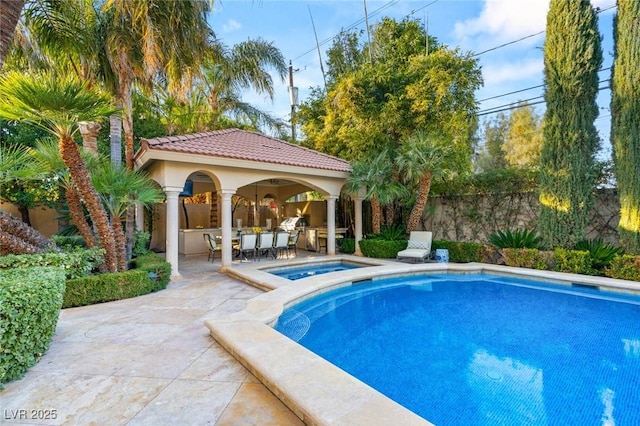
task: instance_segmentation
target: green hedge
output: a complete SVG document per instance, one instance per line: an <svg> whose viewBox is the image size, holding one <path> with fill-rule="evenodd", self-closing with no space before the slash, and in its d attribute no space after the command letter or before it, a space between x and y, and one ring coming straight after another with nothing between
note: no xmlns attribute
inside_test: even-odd
<svg viewBox="0 0 640 426"><path fill-rule="evenodd" d="M452 262L462 263L475 262L485 262L489 254L488 247L481 243L467 242L459 242L443 240L434 240L432 244L432 250L441 249L447 249L449 253L449 260Z"/></svg>
<svg viewBox="0 0 640 426"><path fill-rule="evenodd" d="M150 272L157 275L157 280L160 286L160 289L165 288L169 282L171 277L171 266L164 258L157 254L150 252L150 253L143 255L137 257L130 262L130 267Z"/></svg>
<svg viewBox="0 0 640 426"><path fill-rule="evenodd" d="M57 323L65 289L64 271L58 267L30 267L0 270L0 390L2 384L22 377L27 369L36 363L49 347Z"/></svg>
<svg viewBox="0 0 640 426"><path fill-rule="evenodd" d="M407 248L408 241L404 240L386 240L375 238L371 239L364 239L359 242L360 249L364 256L375 258L396 258L398 252Z"/></svg>
<svg viewBox="0 0 640 426"><path fill-rule="evenodd" d="M597 272L591 267L592 261L589 251L568 250L561 248L556 248L554 251L554 270L561 272L581 274L589 275L593 275Z"/></svg>
<svg viewBox="0 0 640 426"><path fill-rule="evenodd" d="M165 262L161 257L154 253L150 253L132 260L132 266L136 268L125 272L109 273L67 280L67 289L64 296L63 308L94 304L124 299L138 296L164 289L170 280L171 269L169 263Z"/></svg>
<svg viewBox="0 0 640 426"><path fill-rule="evenodd" d="M103 262L103 252L101 248L85 249L78 248L72 251L58 253L30 254L0 256L0 269L29 268L40 266L53 266L62 268L67 279L77 278L88 275L99 264Z"/></svg>
<svg viewBox="0 0 640 426"><path fill-rule="evenodd" d="M640 281L640 256L625 255L615 256L610 265L605 270L605 275L612 278L622 279L636 281Z"/></svg>
<svg viewBox="0 0 640 426"><path fill-rule="evenodd" d="M550 252L527 248L507 248L499 250L507 266L520 267L543 270L551 270L553 263L553 254Z"/></svg>

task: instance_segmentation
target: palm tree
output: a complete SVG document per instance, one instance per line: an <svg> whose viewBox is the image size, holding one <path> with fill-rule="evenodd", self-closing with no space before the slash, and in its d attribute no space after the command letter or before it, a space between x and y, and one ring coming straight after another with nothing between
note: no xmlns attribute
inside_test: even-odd
<svg viewBox="0 0 640 426"><path fill-rule="evenodd" d="M371 160L357 161L352 164L352 171L347 180L347 190L356 193L361 188L366 188L365 199L370 200L372 208L372 227L374 233L380 233L381 229L381 205L386 205L406 195L406 189L393 179L394 165L388 150L385 150Z"/></svg>
<svg viewBox="0 0 640 426"><path fill-rule="evenodd" d="M8 119L31 123L49 131L57 137L61 156L80 195L85 204L99 236L101 246L105 251L106 270L114 272L118 270L115 248L115 240L108 216L95 189L92 184L89 172L81 156L79 148L74 138L78 130L77 125L78 121L96 121L112 113L114 109L108 96L96 88L92 88L70 76L60 78L52 73L28 75L14 72L0 76L0 116Z"/></svg>
<svg viewBox="0 0 640 426"><path fill-rule="evenodd" d="M218 116L218 120L226 115L233 119L243 121L248 120L254 128L266 127L281 132L285 123L279 120L241 100L241 92L248 89L262 95L267 95L273 102L274 94L273 79L267 69L273 69L280 80L284 81L288 69L283 54L272 44L261 39L249 40L235 45L230 49L217 39L212 44L210 51L203 65L203 76L197 85L197 90L205 94L212 112Z"/></svg>
<svg viewBox="0 0 640 426"><path fill-rule="evenodd" d="M39 165L40 169L51 175L55 175L66 200L71 220L78 230L88 248L96 247L99 244L95 237L91 225L85 215L84 208L81 197L71 178L68 170L60 154L57 142L53 139L44 139L36 142L33 152L34 159ZM95 162L95 157L84 153L83 159L91 170Z"/></svg>
<svg viewBox="0 0 640 426"><path fill-rule="evenodd" d="M129 207L136 204L146 206L159 202L163 199L163 193L154 181L141 171L125 170L120 170L107 161L102 161L92 175L92 180L104 203L110 211L117 245L119 266L122 270L126 269L126 245L122 223L124 217Z"/></svg>
<svg viewBox="0 0 640 426"><path fill-rule="evenodd" d="M416 230L423 216L431 186L432 180L452 173L456 157L452 142L440 134L418 131L404 141L396 158L396 163L406 183L416 186L416 199L407 221L407 233Z"/></svg>

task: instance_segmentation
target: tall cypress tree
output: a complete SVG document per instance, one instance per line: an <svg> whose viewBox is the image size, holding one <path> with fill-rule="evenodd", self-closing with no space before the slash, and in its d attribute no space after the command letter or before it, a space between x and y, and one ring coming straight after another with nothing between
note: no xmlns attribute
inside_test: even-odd
<svg viewBox="0 0 640 426"><path fill-rule="evenodd" d="M600 142L594 123L598 113L596 98L598 90L598 71L602 62L601 38L598 32L596 13L588 0L551 0L547 20L547 27L544 54L545 97L546 105L543 146L541 151L540 204L539 230L545 244L551 247L571 247L585 236L585 230L595 198L593 193L597 174L595 158Z"/></svg>
<svg viewBox="0 0 640 426"><path fill-rule="evenodd" d="M627 253L640 253L640 57L640 2L636 0L617 0L617 14L614 21L614 62L611 81L612 91L611 109L612 119L611 140L614 154L615 168L621 206L619 228L620 242Z"/></svg>

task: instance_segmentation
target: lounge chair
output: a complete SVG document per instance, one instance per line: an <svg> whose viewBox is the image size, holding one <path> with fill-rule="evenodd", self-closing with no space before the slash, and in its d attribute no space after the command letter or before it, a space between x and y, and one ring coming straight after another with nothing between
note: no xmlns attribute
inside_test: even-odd
<svg viewBox="0 0 640 426"><path fill-rule="evenodd" d="M397 260L409 260L415 262L424 262L431 256L432 232L428 231L411 231L407 249L401 251L397 253Z"/></svg>

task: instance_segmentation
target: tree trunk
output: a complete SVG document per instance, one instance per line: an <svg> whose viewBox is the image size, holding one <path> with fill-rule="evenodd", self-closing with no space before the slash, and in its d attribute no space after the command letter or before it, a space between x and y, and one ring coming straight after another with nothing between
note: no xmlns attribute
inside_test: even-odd
<svg viewBox="0 0 640 426"><path fill-rule="evenodd" d="M1 0L0 3L0 70L4 62L5 55L9 49L17 23L18 23L25 0Z"/></svg>
<svg viewBox="0 0 640 426"><path fill-rule="evenodd" d="M116 249L119 269L123 271L127 271L127 263L126 248L125 237L124 232L122 228L122 222L120 217L114 217L113 220L113 227L115 236L116 244Z"/></svg>
<svg viewBox="0 0 640 426"><path fill-rule="evenodd" d="M372 223L373 233L381 233L381 206L377 197L373 196L371 199L372 217Z"/></svg>
<svg viewBox="0 0 640 426"><path fill-rule="evenodd" d="M3 211L0 211L0 235L3 237L0 243L0 250L4 253L16 253L14 254L25 253L43 252L46 250L57 249L54 243L42 234L19 219Z"/></svg>
<svg viewBox="0 0 640 426"><path fill-rule="evenodd" d="M86 219L80 197L76 189L72 187L66 189L65 193L70 215L80 234L83 238L88 248L95 247L97 243L95 239L91 228Z"/></svg>
<svg viewBox="0 0 640 426"><path fill-rule="evenodd" d="M0 255L17 254L37 254L45 252L43 248L35 246L26 241L21 239L18 237L5 232L0 232Z"/></svg>
<svg viewBox="0 0 640 426"><path fill-rule="evenodd" d="M100 245L105 251L104 258L108 271L113 272L118 272L118 265L116 255L116 245L113 230L111 227L107 213L94 187L93 187L89 173L81 157L78 146L72 137L64 137L59 140L59 146L61 155L70 172L71 177L80 196L84 201L90 216L97 231L100 241Z"/></svg>
<svg viewBox="0 0 640 426"><path fill-rule="evenodd" d="M26 224L29 226L32 226L30 219L29 209L26 205L18 204L17 207L19 212L21 216L21 220Z"/></svg>
<svg viewBox="0 0 640 426"><path fill-rule="evenodd" d="M427 202L431 184L432 176L430 172L428 172L421 176L419 182L419 186L416 201L411 211L407 224L407 232L415 231L418 227L418 225L421 221Z"/></svg>

